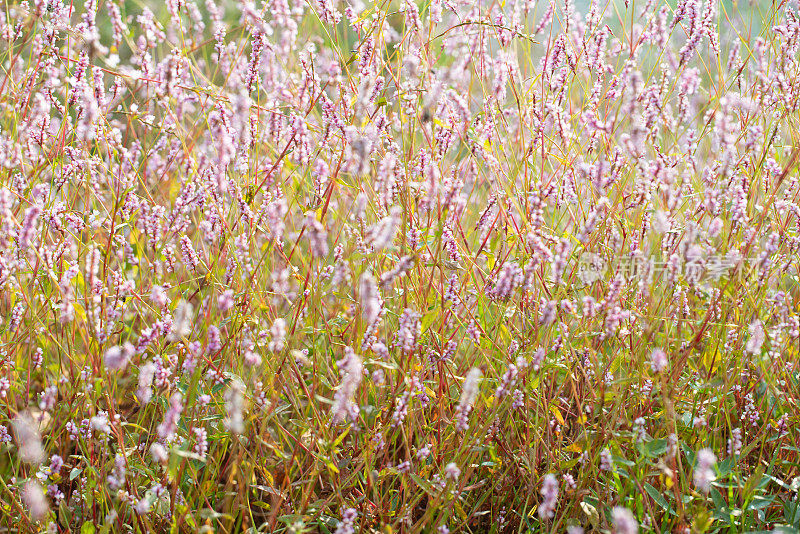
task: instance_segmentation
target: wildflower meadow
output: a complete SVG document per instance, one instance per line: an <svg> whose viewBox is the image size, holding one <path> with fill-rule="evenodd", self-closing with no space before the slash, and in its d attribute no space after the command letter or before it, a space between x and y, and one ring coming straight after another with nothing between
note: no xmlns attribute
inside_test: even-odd
<svg viewBox="0 0 800 534"><path fill-rule="evenodd" d="M97 534L114 532L331 534L800 532L800 113L800 7L796 0L272 0L4 0L0 9L0 527L5 532Z"/></svg>

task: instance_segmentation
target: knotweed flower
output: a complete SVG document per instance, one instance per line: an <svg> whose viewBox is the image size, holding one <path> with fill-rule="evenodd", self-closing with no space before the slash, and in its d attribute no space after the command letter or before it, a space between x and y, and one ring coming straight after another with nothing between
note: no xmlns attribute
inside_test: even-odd
<svg viewBox="0 0 800 534"><path fill-rule="evenodd" d="M456 430L463 432L468 428L469 424L468 419L479 391L479 383L483 373L477 368L472 368L467 374L464 380L462 388L462 393L458 404L455 410L455 422Z"/></svg>
<svg viewBox="0 0 800 534"><path fill-rule="evenodd" d="M34 234L37 221L41 213L41 207L35 203L25 211L24 219L18 235L18 245L21 250L26 250Z"/></svg>
<svg viewBox="0 0 800 534"><path fill-rule="evenodd" d="M134 508L138 515L144 515L148 514L153 504L153 498L152 494L146 494L142 498L138 500Z"/></svg>
<svg viewBox="0 0 800 534"><path fill-rule="evenodd" d="M252 350L245 350L243 359L245 364L250 367L257 367L261 365L262 361L261 355L257 352Z"/></svg>
<svg viewBox="0 0 800 534"><path fill-rule="evenodd" d="M168 442L174 438L180 417L184 409L183 398L181 394L175 391L170 398L169 407L164 417L163 421L157 428L158 435L163 441Z"/></svg>
<svg viewBox="0 0 800 534"><path fill-rule="evenodd" d="M62 457L58 455L52 455L51 459L50 468L51 473L58 475L60 471L64 465L64 461Z"/></svg>
<svg viewBox="0 0 800 534"><path fill-rule="evenodd" d="M419 460L423 460L427 459L430 454L431 450L431 446L430 444L426 444L418 450L416 454L416 458Z"/></svg>
<svg viewBox="0 0 800 534"><path fill-rule="evenodd" d="M157 307L161 309L165 308L169 302L168 296L164 287L160 285L154 285L151 289L150 298Z"/></svg>
<svg viewBox="0 0 800 534"><path fill-rule="evenodd" d="M224 313L231 309L234 305L234 292L231 290L225 290L218 298L218 307L221 313Z"/></svg>
<svg viewBox="0 0 800 534"><path fill-rule="evenodd" d="M206 352L210 354L216 353L221 350L222 346L220 335L220 331L218 327L214 325L209 325L207 333L207 341Z"/></svg>
<svg viewBox="0 0 800 534"><path fill-rule="evenodd" d="M13 420L13 427L17 445L19 458L24 462L34 464L38 464L45 460L45 452L41 440L37 424L33 417L28 413L20 413Z"/></svg>
<svg viewBox="0 0 800 534"><path fill-rule="evenodd" d="M750 336L745 348L746 352L753 354L759 353L765 339L765 335L762 323L758 320L754 320L749 326L749 330Z"/></svg>
<svg viewBox="0 0 800 534"><path fill-rule="evenodd" d="M446 478L456 482L460 476L461 472L460 468L453 462L451 462L446 465L444 470Z"/></svg>
<svg viewBox="0 0 800 534"><path fill-rule="evenodd" d="M788 425L789 413L785 413L775 422L774 427L779 437L782 438L789 434Z"/></svg>
<svg viewBox="0 0 800 534"><path fill-rule="evenodd" d="M350 347L345 347L345 353L342 359L336 362L342 379L339 387L334 395L333 404L331 409L333 422L336 424L348 420L354 425L357 420L359 413L358 405L354 401L355 394L361 382L363 374L363 365L361 360Z"/></svg>
<svg viewBox="0 0 800 534"><path fill-rule="evenodd" d="M477 323L473 319L467 327L466 332L468 338L472 341L475 346L479 346L481 335L481 330Z"/></svg>
<svg viewBox="0 0 800 534"><path fill-rule="evenodd" d="M414 258L407 255L399 259L395 267L392 269L383 273L380 278L380 285L384 290L389 289L396 280L403 278L406 274L414 265Z"/></svg>
<svg viewBox="0 0 800 534"><path fill-rule="evenodd" d="M531 366L534 371L538 371L541 367L544 362L545 358L545 350L540 347L535 351L531 361Z"/></svg>
<svg viewBox="0 0 800 534"><path fill-rule="evenodd" d="M374 249L379 251L389 246L392 242L397 231L400 222L402 209L398 205L391 208L390 214L377 223L371 232L371 243Z"/></svg>
<svg viewBox="0 0 800 534"><path fill-rule="evenodd" d="M273 352L282 352L285 346L285 340L287 332L286 325L286 321L282 318L277 318L270 329L271 339L268 345L269 350Z"/></svg>
<svg viewBox="0 0 800 534"><path fill-rule="evenodd" d="M494 280L487 289L486 294L491 298L501 300L507 300L511 297L512 293L517 287L521 286L524 280L524 275L523 270L514 262L505 264L497 274Z"/></svg>
<svg viewBox="0 0 800 534"><path fill-rule="evenodd" d="M225 405L226 415L224 421L225 426L232 434L240 434L244 432L244 417L243 413L244 407L244 385L234 379L230 384L225 394Z"/></svg>
<svg viewBox="0 0 800 534"><path fill-rule="evenodd" d="M512 409L517 410L521 409L525 407L525 396L523 392L519 389L515 389L512 394L513 399L512 404Z"/></svg>
<svg viewBox="0 0 800 534"><path fill-rule="evenodd" d="M138 382L137 396L142 404L146 404L152 399L152 391L151 387L156 371L156 367L152 362L148 362L140 367Z"/></svg>
<svg viewBox="0 0 800 534"><path fill-rule="evenodd" d="M308 213L306 219L306 228L308 235L311 250L315 257L322 258L326 257L329 251L328 240L328 235L323 225L316 219L312 213Z"/></svg>
<svg viewBox="0 0 800 534"><path fill-rule="evenodd" d="M168 459L168 450L160 443L156 442L151 445L150 450L151 455L154 461L161 464L165 464Z"/></svg>
<svg viewBox="0 0 800 534"><path fill-rule="evenodd" d="M708 448L704 448L697 452L697 462L694 468L693 477L693 481L696 488L703 493L708 493L711 484L715 479L714 466L717 460L712 450Z"/></svg>
<svg viewBox="0 0 800 534"><path fill-rule="evenodd" d="M190 335L194 325L194 306L187 301L181 300L177 306L174 315L172 327L167 336L168 341L176 342Z"/></svg>
<svg viewBox="0 0 800 534"><path fill-rule="evenodd" d="M202 427L195 427L193 430L196 440L193 450L202 460L205 460L207 455L209 446L208 439L208 434L206 429Z"/></svg>
<svg viewBox="0 0 800 534"><path fill-rule="evenodd" d="M342 511L342 519L339 524L334 534L354 534L356 531L355 526L355 522L358 515L357 511L353 508L348 508Z"/></svg>
<svg viewBox="0 0 800 534"><path fill-rule="evenodd" d="M420 315L412 309L406 308L403 312L399 319L398 330L396 336L396 345L406 352L412 352L417 346L417 341L421 333Z"/></svg>
<svg viewBox="0 0 800 534"><path fill-rule="evenodd" d="M94 416L90 419L90 428L94 431L107 436L111 433L111 426L110 426L107 414L101 411L98 415Z"/></svg>
<svg viewBox="0 0 800 534"><path fill-rule="evenodd" d="M727 450L728 454L735 457L739 455L741 452L743 444L742 439L742 432L741 428L736 428L731 431L730 439L728 439L727 446Z"/></svg>
<svg viewBox="0 0 800 534"><path fill-rule="evenodd" d="M135 348L131 343L126 342L121 346L115 346L108 349L104 355L104 363L107 368L111 370L124 370L130 360L135 353Z"/></svg>
<svg viewBox="0 0 800 534"><path fill-rule="evenodd" d="M456 303L458 300L459 290L458 292L459 283L459 279L457 274L453 273L448 280L446 291L444 293L443 297L446 302Z"/></svg>
<svg viewBox="0 0 800 534"><path fill-rule="evenodd" d="M422 387L418 376L412 376L408 382L408 387L395 405L395 409L392 415L392 426L396 427L403 424L407 415L408 408L412 395L419 391Z"/></svg>
<svg viewBox="0 0 800 534"><path fill-rule="evenodd" d="M654 372L659 373L663 371L667 367L669 362L666 353L661 349L657 348L652 351L650 361L651 367Z"/></svg>
<svg viewBox="0 0 800 534"><path fill-rule="evenodd" d="M601 451L600 456L600 467L601 471L613 471L614 467L614 463L611 451L607 447Z"/></svg>
<svg viewBox="0 0 800 534"><path fill-rule="evenodd" d="M52 499L57 506L59 506L61 502L66 498L63 492L59 490L58 486L54 484L47 485L47 490L46 495Z"/></svg>
<svg viewBox="0 0 800 534"><path fill-rule="evenodd" d="M49 511L49 505L46 498L44 490L40 484L34 480L29 480L24 485L22 493L22 499L30 512L32 518L36 521L42 521L47 515Z"/></svg>
<svg viewBox="0 0 800 534"><path fill-rule="evenodd" d="M638 534L639 525L631 511L626 508L617 506L612 509L612 521L615 534Z"/></svg>
<svg viewBox="0 0 800 534"><path fill-rule="evenodd" d="M359 289L361 308L364 319L369 326L378 319L382 307L382 303L375 279L370 272L365 272L360 279Z"/></svg>
<svg viewBox="0 0 800 534"><path fill-rule="evenodd" d="M646 435L646 431L645 426L646 422L643 417L639 417L634 421L633 428L633 432L636 436L636 440L641 443L645 441Z"/></svg>
<svg viewBox="0 0 800 534"><path fill-rule="evenodd" d="M22 322L23 316L26 309L24 305L20 302L18 302L13 309L11 313L11 317L8 324L8 330L12 332L16 331L19 326Z"/></svg>
<svg viewBox="0 0 800 534"><path fill-rule="evenodd" d="M190 271L196 271L199 263L199 258L194 248L190 239L185 235L180 238L180 248L184 263Z"/></svg>
<svg viewBox="0 0 800 534"><path fill-rule="evenodd" d="M118 453L115 457L115 465L112 474L107 477L107 482L110 488L115 491L122 487L125 483L126 471L126 461L124 455Z"/></svg>
<svg viewBox="0 0 800 534"><path fill-rule="evenodd" d="M797 157L789 150L800 100L798 2L765 2L762 33L751 38L731 26L750 12L720 17L714 0L588 2L584 15L574 0L483 2L433 0L429 2L165 0L164 9L147 0L134 11L122 1L12 0L0 14L0 41L11 47L0 86L0 394L7 412L0 438L10 451L4 510L15 510L7 530L31 530L35 508L69 509L75 526L88 522L160 524L203 503L204 492L220 493L194 464L229 465L230 440L249 449L268 472L286 459L267 450L273 442L304 467L328 455L336 465L317 486L286 479L279 489L297 517L338 517L340 534L363 530L447 531L455 503L489 512L498 533L513 527L513 465L502 464L484 492L479 488L489 444L511 452L528 448L530 410L539 411L541 450L561 451L574 434L552 407L586 429L601 423L596 396L615 399L617 426L604 433L602 444L569 454L582 470L613 483L616 454L628 458L651 433L664 441L662 460L672 466L681 455L677 428L651 409L661 394L694 407L680 439L729 440L717 453L740 458L748 430L766 429L773 449L793 435L795 348L800 329L792 286L800 244ZM446 507L424 517L390 492L365 492L355 467L371 478L389 466L428 479ZM540 523L572 533L583 496L569 472L537 475ZM692 365L673 366L672 352L689 355L714 326L729 323L717 367L698 374ZM717 460L704 448L693 465L693 490L710 493ZM637 530L631 512L620 508L593 527L625 533ZM635 479L607 497L639 514ZM681 528L677 516L650 517L641 509L642 530ZM730 362L742 355L770 369L729 377ZM701 385L728 377L736 384L721 398ZM761 399L761 384L788 394ZM64 454L64 460L42 463L46 452ZM308 529L304 519L291 520L288 530ZM661 338L663 322L680 326ZM176 479L171 460L187 466ZM413 482L405 474L383 486ZM42 486L24 494L31 477ZM352 502L326 498L331 490ZM339 362L322 361L333 349ZM108 505L98 516L93 501Z"/></svg>
<svg viewBox="0 0 800 534"><path fill-rule="evenodd" d="M546 520L552 519L555 514L555 508L557 504L558 494L558 482L556 476L552 474L545 475L540 493L542 496L542 501L538 508L538 514L541 519Z"/></svg>
<svg viewBox="0 0 800 534"><path fill-rule="evenodd" d="M39 409L43 411L48 411L52 410L55 406L57 400L58 394L58 390L56 386L52 385L46 387L44 391L41 393L41 397L39 403Z"/></svg>

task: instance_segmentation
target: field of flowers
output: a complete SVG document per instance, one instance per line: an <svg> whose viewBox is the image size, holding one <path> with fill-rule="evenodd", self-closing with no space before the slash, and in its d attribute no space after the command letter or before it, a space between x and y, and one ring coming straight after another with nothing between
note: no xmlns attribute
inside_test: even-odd
<svg viewBox="0 0 800 534"><path fill-rule="evenodd" d="M797 1L735 3L712 0L593 0L576 7L572 0L351 0L6 0L0 9L0 525L4 532L501 533L800 531L800 442L800 253L800 18Z"/></svg>

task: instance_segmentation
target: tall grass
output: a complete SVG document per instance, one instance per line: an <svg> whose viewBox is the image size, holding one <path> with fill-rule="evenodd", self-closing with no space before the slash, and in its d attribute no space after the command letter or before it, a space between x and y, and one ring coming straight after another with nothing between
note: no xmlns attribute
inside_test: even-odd
<svg viewBox="0 0 800 534"><path fill-rule="evenodd" d="M798 125L800 21L795 3L719 3L713 0L593 2L585 6L524 0L351 3L327 0L115 2L4 2L0 20L0 518L10 532L438 532L718 532L800 528L798 453L798 252L800 233Z"/></svg>

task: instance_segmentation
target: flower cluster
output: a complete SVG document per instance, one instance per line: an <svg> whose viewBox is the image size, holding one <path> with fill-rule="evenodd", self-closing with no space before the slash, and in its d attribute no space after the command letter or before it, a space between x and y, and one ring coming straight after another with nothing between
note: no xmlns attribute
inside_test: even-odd
<svg viewBox="0 0 800 534"><path fill-rule="evenodd" d="M11 531L169 531L368 532L611 531L708 529L763 530L797 520L784 493L797 478L800 207L798 108L800 104L800 15L796 1L749 7L707 0L629 2L625 0L392 1L324 0L214 0L120 1L9 0L0 9L0 439L4 524Z"/></svg>

